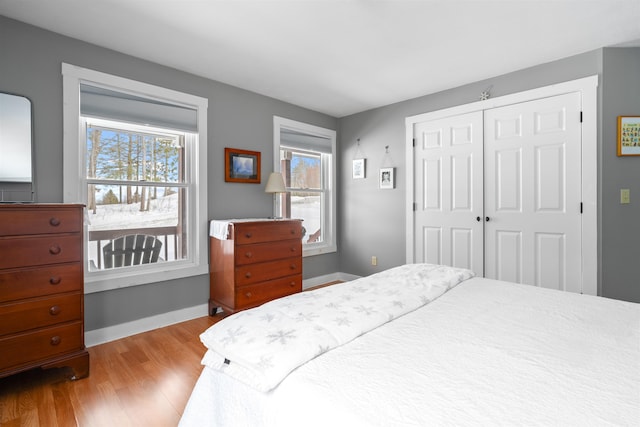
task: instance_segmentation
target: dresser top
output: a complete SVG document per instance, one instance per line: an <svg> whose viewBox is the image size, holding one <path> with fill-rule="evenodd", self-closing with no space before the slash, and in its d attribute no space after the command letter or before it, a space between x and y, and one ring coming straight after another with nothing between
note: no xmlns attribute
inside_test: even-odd
<svg viewBox="0 0 640 427"><path fill-rule="evenodd" d="M212 220L210 221L209 236L217 238L221 240L225 240L229 238L229 225L236 223L270 222L302 221L301 219L283 218L247 218L243 219L234 219Z"/></svg>

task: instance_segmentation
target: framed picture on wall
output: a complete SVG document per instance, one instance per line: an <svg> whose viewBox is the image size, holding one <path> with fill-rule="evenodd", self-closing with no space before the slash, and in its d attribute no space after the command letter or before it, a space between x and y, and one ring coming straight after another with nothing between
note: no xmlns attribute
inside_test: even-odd
<svg viewBox="0 0 640 427"><path fill-rule="evenodd" d="M358 179L365 178L366 170L366 159L362 158L364 159L357 159L353 160L352 169L352 175L353 179Z"/></svg>
<svg viewBox="0 0 640 427"><path fill-rule="evenodd" d="M394 175L394 168L381 168L379 175L379 185L380 189L391 189L395 188Z"/></svg>
<svg viewBox="0 0 640 427"><path fill-rule="evenodd" d="M617 156L640 156L640 116L618 116L617 152Z"/></svg>
<svg viewBox="0 0 640 427"><path fill-rule="evenodd" d="M260 183L260 152L237 149L229 148L225 148L225 181L228 182L251 183Z"/></svg>

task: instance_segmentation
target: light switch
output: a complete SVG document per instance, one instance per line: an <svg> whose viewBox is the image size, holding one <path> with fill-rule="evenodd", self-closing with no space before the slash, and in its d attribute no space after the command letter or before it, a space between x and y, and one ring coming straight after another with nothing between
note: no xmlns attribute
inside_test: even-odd
<svg viewBox="0 0 640 427"><path fill-rule="evenodd" d="M630 190L628 189L621 189L620 192L620 203L623 204L629 204L630 202Z"/></svg>

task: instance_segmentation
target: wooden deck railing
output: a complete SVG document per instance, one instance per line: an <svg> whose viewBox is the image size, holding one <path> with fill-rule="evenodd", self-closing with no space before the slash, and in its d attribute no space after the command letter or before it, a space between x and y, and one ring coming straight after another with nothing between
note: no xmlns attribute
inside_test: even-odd
<svg viewBox="0 0 640 427"><path fill-rule="evenodd" d="M128 235L137 234L142 234L151 235L163 241L163 246L161 256L165 261L170 261L175 260L178 253L178 237L179 235L177 226L171 226L167 227L152 227L129 229L105 230L89 231L89 244L96 244L96 266L99 270L103 268L103 257L102 248L116 238ZM172 250L170 250L169 244L172 244Z"/></svg>

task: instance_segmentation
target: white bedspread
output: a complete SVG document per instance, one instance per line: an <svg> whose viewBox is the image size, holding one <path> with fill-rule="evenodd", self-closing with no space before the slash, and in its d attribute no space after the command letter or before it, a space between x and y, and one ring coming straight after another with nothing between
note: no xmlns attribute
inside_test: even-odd
<svg viewBox="0 0 640 427"><path fill-rule="evenodd" d="M260 392L221 373L205 367L185 410L180 426L354 426L486 426L638 426L640 419L640 304L550 290L480 278L472 278L462 283L433 302L382 326L299 367L269 393Z"/></svg>
<svg viewBox="0 0 640 427"><path fill-rule="evenodd" d="M342 345L361 335L434 300L461 282L473 276L470 270L427 264L408 264L344 284L297 294L270 302L254 309L244 311L224 319L201 334L201 340L209 350L201 362L210 368L219 370L262 391L268 391L279 384L292 370L325 352Z"/></svg>

